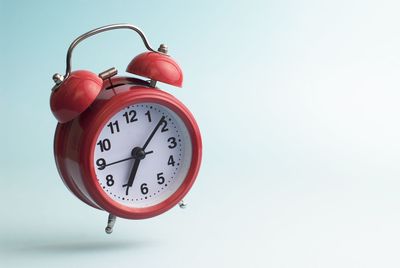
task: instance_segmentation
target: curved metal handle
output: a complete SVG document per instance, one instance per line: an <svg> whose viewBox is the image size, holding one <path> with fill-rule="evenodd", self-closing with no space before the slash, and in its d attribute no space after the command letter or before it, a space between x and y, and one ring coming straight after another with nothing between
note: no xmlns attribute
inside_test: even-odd
<svg viewBox="0 0 400 268"><path fill-rule="evenodd" d="M71 70L71 60L73 49L82 41L92 36L102 32L118 29L130 29L138 33L142 40L146 48L150 51L154 52L159 53L159 52L155 50L150 46L144 33L137 27L133 25L124 23L119 23L121 24L114 24L108 25L94 29L83 34L75 39L71 44L68 50L66 58L66 71L64 76L63 79L67 78L70 74Z"/></svg>

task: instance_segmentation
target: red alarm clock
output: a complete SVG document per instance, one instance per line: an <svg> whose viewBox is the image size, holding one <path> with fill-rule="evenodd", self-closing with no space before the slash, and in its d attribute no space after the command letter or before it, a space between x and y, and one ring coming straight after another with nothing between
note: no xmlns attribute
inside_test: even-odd
<svg viewBox="0 0 400 268"><path fill-rule="evenodd" d="M71 43L67 55L66 75L54 74L53 79L56 83L52 90L50 101L51 110L58 121L54 139L54 154L58 171L66 187L82 201L91 206L109 212L109 217L106 232L111 234L116 217L131 219L144 219L156 216L165 212L176 205L185 206L182 200L194 183L200 167L202 152L202 145L200 131L192 114L178 99L156 87L157 80L178 87L182 86L183 76L180 67L167 53L167 49L164 44L156 51L152 49L142 31L133 25L125 24L114 24L98 28L81 35ZM71 58L73 50L78 43L92 35L115 29L129 29L138 33L149 51L141 54L132 59L127 68L126 72L151 79L147 80L130 77L118 77L116 68L112 68L98 75L86 70L71 71Z"/></svg>

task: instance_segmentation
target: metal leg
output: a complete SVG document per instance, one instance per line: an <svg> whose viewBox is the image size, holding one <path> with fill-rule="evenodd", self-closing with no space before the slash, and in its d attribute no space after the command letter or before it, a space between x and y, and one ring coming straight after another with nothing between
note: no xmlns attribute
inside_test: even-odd
<svg viewBox="0 0 400 268"><path fill-rule="evenodd" d="M115 224L116 220L116 216L115 216L111 214L109 214L108 219L107 228L106 226L105 231L107 234L111 234L113 232L113 228Z"/></svg>
<svg viewBox="0 0 400 268"><path fill-rule="evenodd" d="M181 209L185 209L187 207L187 203L184 202L184 200L182 200L179 202L179 206Z"/></svg>

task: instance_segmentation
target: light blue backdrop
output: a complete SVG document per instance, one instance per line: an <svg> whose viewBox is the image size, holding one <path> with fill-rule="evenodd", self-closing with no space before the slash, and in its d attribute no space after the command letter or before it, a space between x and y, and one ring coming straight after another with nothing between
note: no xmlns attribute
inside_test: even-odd
<svg viewBox="0 0 400 268"><path fill-rule="evenodd" d="M400 166L399 123L400 21L398 1L123 1L0 1L0 109L1 115L0 144L0 267L7 267L216 267L399 267L400 215ZM110 237L104 234L106 214L86 206L68 192L59 178L53 161L52 144L56 121L48 108L52 73L64 71L66 49L75 37L93 28L116 22L131 22L144 30L153 46L163 43L168 44L171 54L183 67L185 78L183 90L161 84L163 89L175 95L193 111L202 130L204 146L203 165L196 184L186 199L190 206L185 210L174 209L159 217L143 221L118 220L115 231ZM80 45L74 54L73 67L99 72L115 65L121 74L132 57L145 50L139 38L127 30L100 35Z"/></svg>

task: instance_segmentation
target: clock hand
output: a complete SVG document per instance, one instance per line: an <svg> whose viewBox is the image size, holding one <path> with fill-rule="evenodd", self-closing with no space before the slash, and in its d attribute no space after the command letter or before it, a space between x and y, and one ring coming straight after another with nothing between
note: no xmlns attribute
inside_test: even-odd
<svg viewBox="0 0 400 268"><path fill-rule="evenodd" d="M153 130L148 138L142 148L138 147L135 147L132 151L132 158L134 158L135 159L127 184L124 184L123 187L127 187L126 190L126 195L128 195L129 189L133 184L139 165L140 161L144 158L146 154L144 151L159 128L165 119L165 116L162 116L156 126Z"/></svg>
<svg viewBox="0 0 400 268"><path fill-rule="evenodd" d="M136 157L133 156L123 159L113 162L109 163L103 166L105 167L119 163L125 161L130 160L135 158ZM147 151L149 152L145 152L145 155L153 153L155 151Z"/></svg>
<svg viewBox="0 0 400 268"><path fill-rule="evenodd" d="M155 134L163 122L164 120L165 122L165 116L162 116L161 118L154 129L151 133L147 140L146 141L142 148L142 150L145 150L148 145Z"/></svg>
<svg viewBox="0 0 400 268"><path fill-rule="evenodd" d="M124 184L123 187L127 187L126 190L126 194L127 196L129 192L129 188L132 187L137 171L140 163L140 161L144 159L146 154L143 149L139 147L135 147L132 151L132 158L136 159L135 160L131 170L129 178L127 184Z"/></svg>
<svg viewBox="0 0 400 268"><path fill-rule="evenodd" d="M139 164L141 160L140 158L136 158L132 168L131 171L127 184L124 184L123 187L127 187L126 190L126 195L128 195L129 189L133 184L135 176L136 176L137 170L139 166Z"/></svg>

